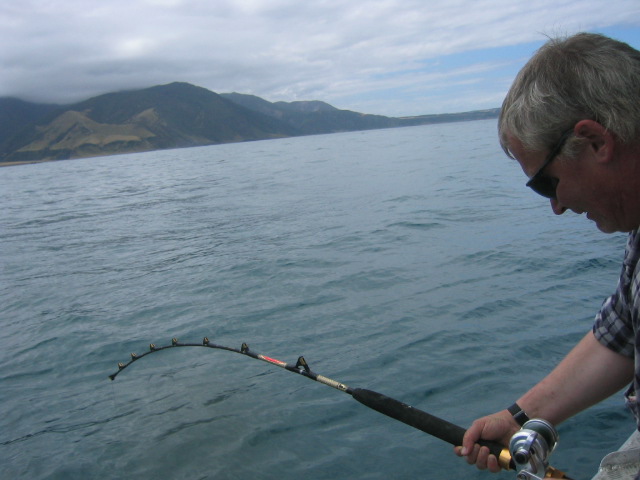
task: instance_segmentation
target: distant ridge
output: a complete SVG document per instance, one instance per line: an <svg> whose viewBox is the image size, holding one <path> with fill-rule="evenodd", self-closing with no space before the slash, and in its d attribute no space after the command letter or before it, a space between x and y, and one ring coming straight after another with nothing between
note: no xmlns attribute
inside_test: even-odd
<svg viewBox="0 0 640 480"><path fill-rule="evenodd" d="M341 110L321 101L269 102L259 97L236 93L217 94L209 90L186 83L178 82L144 89L104 94L72 105L56 105L32 103L13 98L0 98L0 165L17 163L55 160L227 143L327 133L397 127L498 117L499 109L486 110L453 114L395 118Z"/></svg>

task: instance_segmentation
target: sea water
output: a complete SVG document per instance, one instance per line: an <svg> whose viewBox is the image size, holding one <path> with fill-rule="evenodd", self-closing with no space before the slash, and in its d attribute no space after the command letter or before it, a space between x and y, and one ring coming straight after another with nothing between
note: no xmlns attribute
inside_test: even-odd
<svg viewBox="0 0 640 480"><path fill-rule="evenodd" d="M151 354L121 372L113 383L108 378L132 352L143 354L151 344L210 341L237 348L245 341L252 350L293 364L303 354L313 371L352 386L375 390L465 427L479 416L505 408L553 367L588 330L603 299L615 289L626 236L601 234L583 215L553 216L547 201L524 188L525 178L516 162L506 158L496 142L496 120L480 121L305 137L16 166L0 169L0 324L0 470L2 479L416 479L515 478L513 471L493 476L470 467L441 441L362 406L346 394L248 357L218 350L178 348ZM592 477L602 456L618 446L634 428L619 394L558 426L560 441L551 463L577 479Z"/></svg>

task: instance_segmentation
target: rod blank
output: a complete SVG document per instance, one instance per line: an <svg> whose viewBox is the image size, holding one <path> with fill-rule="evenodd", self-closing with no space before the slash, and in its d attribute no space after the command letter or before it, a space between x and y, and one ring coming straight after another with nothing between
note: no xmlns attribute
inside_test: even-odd
<svg viewBox="0 0 640 480"><path fill-rule="evenodd" d="M140 355L132 353L130 361L126 364L118 363L118 371L108 377L112 380L123 370L136 361L150 354L171 348L182 347L202 347L225 350L248 356L257 360L261 360L349 394L360 403L370 408L442 440L455 446L463 445L461 443L466 429L382 394L368 389L352 388L342 383L311 371L304 357L299 357L295 366L267 356L251 351L245 342L240 349L213 344L205 337L201 344L193 343L180 343L175 337L170 345L158 347L151 343L148 351ZM500 458L503 467L512 469L516 466L511 459L507 449L497 442L485 441L479 441L481 445L488 447L493 454Z"/></svg>

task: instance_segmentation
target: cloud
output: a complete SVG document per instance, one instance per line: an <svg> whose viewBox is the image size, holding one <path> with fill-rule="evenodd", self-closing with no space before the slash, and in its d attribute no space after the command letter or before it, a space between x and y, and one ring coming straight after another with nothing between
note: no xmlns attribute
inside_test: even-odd
<svg viewBox="0 0 640 480"><path fill-rule="evenodd" d="M71 102L113 90L144 87L174 81L187 81L218 92L235 91L254 94L273 100L322 99L341 108L385 114L415 114L464 109L463 101L472 109L501 97L518 67L544 39L543 33L555 34L614 27L640 29L640 4L635 0L609 2L604 13L600 0L569 1L487 0L361 0L353 3L334 0L110 0L26 0L0 3L0 62L4 69L0 82L0 96L11 95L42 101ZM515 52L514 45L527 49Z"/></svg>

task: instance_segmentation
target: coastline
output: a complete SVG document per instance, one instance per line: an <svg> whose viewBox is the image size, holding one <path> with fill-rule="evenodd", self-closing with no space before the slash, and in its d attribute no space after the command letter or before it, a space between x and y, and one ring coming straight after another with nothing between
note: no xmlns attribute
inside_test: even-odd
<svg viewBox="0 0 640 480"><path fill-rule="evenodd" d="M46 159L44 160L32 160L18 161L4 162L0 162L0 167L19 166L17 165L35 164L49 162L55 161L57 160L50 159Z"/></svg>

